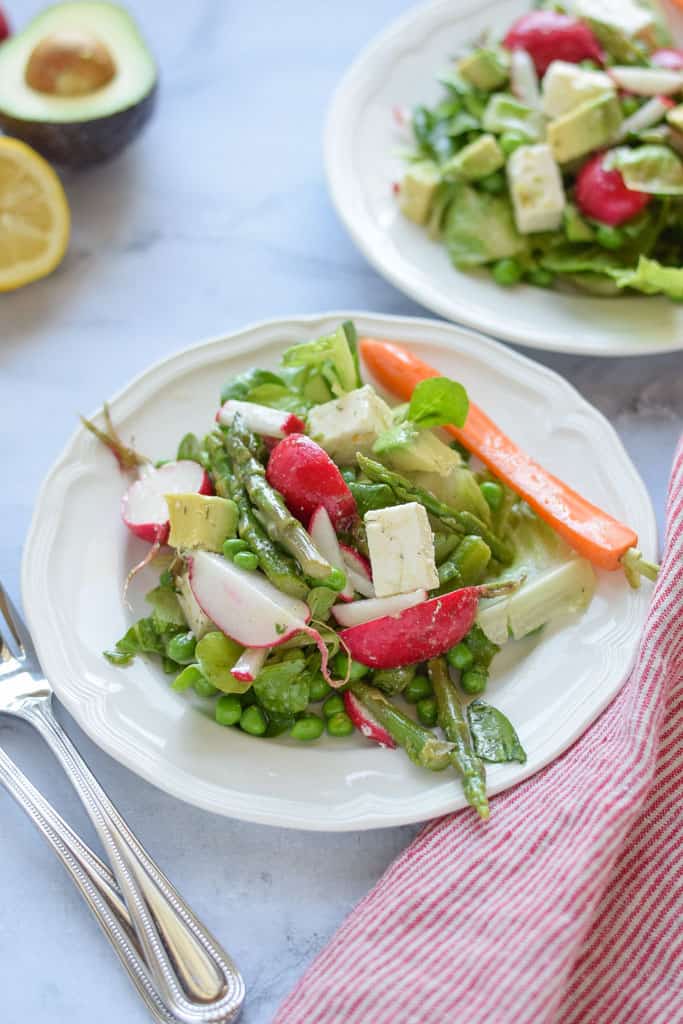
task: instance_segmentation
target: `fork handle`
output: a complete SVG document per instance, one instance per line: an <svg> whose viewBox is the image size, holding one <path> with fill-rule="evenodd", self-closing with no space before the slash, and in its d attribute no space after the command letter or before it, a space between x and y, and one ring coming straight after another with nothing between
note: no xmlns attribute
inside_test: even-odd
<svg viewBox="0 0 683 1024"><path fill-rule="evenodd" d="M24 707L21 715L37 728L56 756L86 808L111 863L113 873L125 902L148 967L163 1002L176 1017L188 1024L227 1024L238 1016L244 996L244 983L234 964L196 917L134 835L107 796L75 747L55 718L50 703L41 699Z"/></svg>
<svg viewBox="0 0 683 1024"><path fill-rule="evenodd" d="M101 861L69 826L50 803L40 794L4 751L0 748L0 781L48 841L83 896L134 984L153 1018L160 1024L178 1024L178 1019L166 1009L151 978L125 905L121 898L111 874Z"/></svg>

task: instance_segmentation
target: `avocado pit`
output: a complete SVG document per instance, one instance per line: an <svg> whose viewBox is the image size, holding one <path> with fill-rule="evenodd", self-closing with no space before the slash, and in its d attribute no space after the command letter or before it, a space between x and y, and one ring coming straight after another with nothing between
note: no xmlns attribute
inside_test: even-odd
<svg viewBox="0 0 683 1024"><path fill-rule="evenodd" d="M27 84L33 89L42 93L62 98L87 96L101 89L113 79L116 73L116 66L110 52L103 42L94 35L85 31L70 30L57 31L43 38L32 51L26 67L25 76Z"/></svg>

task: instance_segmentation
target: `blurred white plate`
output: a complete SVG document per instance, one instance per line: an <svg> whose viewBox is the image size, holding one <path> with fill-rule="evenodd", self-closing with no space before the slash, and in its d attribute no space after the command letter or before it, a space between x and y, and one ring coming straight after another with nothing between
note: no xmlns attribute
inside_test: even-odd
<svg viewBox="0 0 683 1024"><path fill-rule="evenodd" d="M545 349L605 356L650 354L683 348L683 306L662 298L634 296L606 299L557 292L524 285L504 290L484 271L466 272L453 269L444 246L429 239L425 231L401 215L391 185L402 178L404 167L399 150L405 149L407 136L399 130L393 115L393 108L435 103L443 91L435 76L449 66L456 54L489 27L500 33L530 6L528 0L436 0L413 10L393 24L359 56L340 83L329 110L325 134L325 162L331 197L352 238L373 266L394 285L427 308L448 318L518 344Z"/></svg>
<svg viewBox="0 0 683 1024"><path fill-rule="evenodd" d="M309 747L288 739L259 740L217 725L184 696L173 692L158 663L139 659L128 668L113 668L101 655L145 609L142 596L155 578L137 581L131 595L134 613L122 606L121 593L126 574L147 548L128 533L119 517L119 501L126 484L109 453L88 433L79 429L50 473L38 499L24 554L22 584L25 609L41 662L61 701L95 742L123 764L171 794L214 812L267 824L310 829L342 830L386 826L426 819L464 806L460 783L453 771L434 774L416 769L402 752L378 748L357 734L345 740L327 738ZM445 373L462 380L471 394L521 445L593 501L630 523L639 533L645 556L655 556L656 526L647 492L609 423L556 374L494 342L450 325L431 321L338 313L268 322L173 355L131 382L111 403L114 421L145 453L160 458L174 455L179 438L189 429L201 434L211 427L223 379L254 366L275 367L284 346L328 332L343 319L354 318L360 332L402 340ZM634 659L651 587L631 592L621 574L601 574L595 600L584 617L547 631L541 638L510 645L496 658L489 696L514 722L529 756L525 766L491 766L488 773L492 793L514 785L559 755L589 724L617 693Z"/></svg>

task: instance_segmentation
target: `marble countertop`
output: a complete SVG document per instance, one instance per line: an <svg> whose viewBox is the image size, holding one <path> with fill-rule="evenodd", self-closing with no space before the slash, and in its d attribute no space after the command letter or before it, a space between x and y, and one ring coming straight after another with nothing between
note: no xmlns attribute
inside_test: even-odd
<svg viewBox="0 0 683 1024"><path fill-rule="evenodd" d="M325 109L340 74L368 38L409 6L407 0L375 0L374 4L314 5L304 1L218 4L209 0L174 6L155 0L129 0L160 60L162 81L158 113L144 135L121 159L65 180L73 212L73 239L67 259L55 276L0 300L0 445L3 486L0 576L17 600L21 548L40 481L74 428L77 411L91 411L147 365L185 344L271 316L344 308L408 314L425 314L368 268L337 220L325 191L320 142ZM119 766L91 744L64 712L59 716L118 805L175 883L240 964L249 989L244 1024L263 1024L331 933L413 835L417 828L335 835L296 833L224 820L178 803ZM147 1017L63 869L3 791L0 795L0 981L3 1021L89 1023L143 1024ZM563 374L612 421L650 490L661 527L670 459L683 423L683 354L613 361L537 353L532 356ZM77 826L90 835L75 799L36 738L15 723L1 722L0 742ZM22 21L41 7L38 0L4 3Z"/></svg>

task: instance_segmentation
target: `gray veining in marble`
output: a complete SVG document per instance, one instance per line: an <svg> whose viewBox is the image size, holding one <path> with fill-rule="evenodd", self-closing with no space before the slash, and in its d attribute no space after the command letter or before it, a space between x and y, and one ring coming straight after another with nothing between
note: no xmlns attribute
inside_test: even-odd
<svg viewBox="0 0 683 1024"><path fill-rule="evenodd" d="M75 412L91 410L148 364L187 343L267 317L345 307L408 314L425 313L376 275L354 248L330 206L323 177L320 142L324 111L338 77L367 39L410 5L407 0L313 4L304 0L243 2L130 0L162 64L160 107L145 136L117 162L67 179L75 229L69 256L60 271L40 285L0 298L0 447L3 485L0 575L17 598L20 551L40 481L74 427ZM244 1024L267 1024L283 996L339 923L416 831L410 828L342 835L310 835L226 821L178 803L120 767L93 746L63 712L60 716L105 785L165 869L242 966L249 990ZM49 850L5 794L0 792L0 1018L3 1022L91 1024L95 1002L99 1024L142 1024L146 1016L79 898ZM563 374L612 421L645 480L662 525L668 467L683 420L683 354L615 361L533 353L535 357ZM0 723L0 741L77 825L84 817L36 740L21 725ZM20 22L40 8L38 0L11 0L6 5Z"/></svg>

